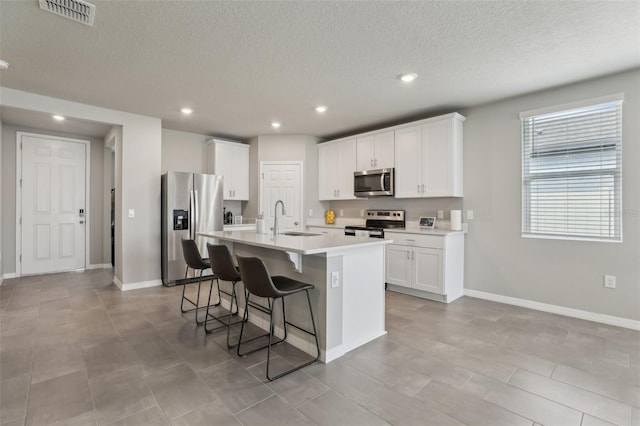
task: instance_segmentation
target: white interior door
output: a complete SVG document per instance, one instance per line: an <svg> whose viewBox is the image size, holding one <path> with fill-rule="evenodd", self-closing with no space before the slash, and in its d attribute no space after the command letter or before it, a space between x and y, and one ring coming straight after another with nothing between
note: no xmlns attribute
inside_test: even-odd
<svg viewBox="0 0 640 426"><path fill-rule="evenodd" d="M274 224L274 218L275 204L279 199L284 202L286 214L281 215L280 206L278 208L278 219L280 231L295 230L301 230L302 196L302 165L299 163L272 163L262 162L261 197L260 207L264 214L265 223L268 228L272 228Z"/></svg>
<svg viewBox="0 0 640 426"><path fill-rule="evenodd" d="M39 135L20 133L18 138L21 149L20 173L18 177L21 181L20 196L21 201L20 206L21 224L19 228L19 248L22 255L18 258L20 274L38 274L79 269L85 267L86 228L87 224L86 198L86 185L88 141L83 141Z"/></svg>

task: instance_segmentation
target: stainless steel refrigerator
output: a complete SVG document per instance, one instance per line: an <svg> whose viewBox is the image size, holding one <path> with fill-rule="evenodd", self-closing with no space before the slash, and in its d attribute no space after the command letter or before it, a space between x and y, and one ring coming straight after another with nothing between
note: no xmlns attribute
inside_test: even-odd
<svg viewBox="0 0 640 426"><path fill-rule="evenodd" d="M223 231L223 177L216 175L176 172L169 172L162 175L161 194L162 212L161 216L162 226L161 238L162 250L162 280L165 285L175 285L184 281L186 266L182 250L181 239L186 238L195 240L203 258L207 258L206 242L212 240L196 235L200 232Z"/></svg>

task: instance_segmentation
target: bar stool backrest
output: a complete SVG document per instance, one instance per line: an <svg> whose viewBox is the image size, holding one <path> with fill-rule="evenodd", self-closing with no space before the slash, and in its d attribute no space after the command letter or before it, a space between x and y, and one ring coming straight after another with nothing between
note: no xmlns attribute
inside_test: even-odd
<svg viewBox="0 0 640 426"><path fill-rule="evenodd" d="M231 254L227 246L225 245L216 245L207 243L207 248L209 256L209 259L213 273L220 279L224 281L240 281L240 275L233 262Z"/></svg>
<svg viewBox="0 0 640 426"><path fill-rule="evenodd" d="M186 263L190 268L198 270L207 269L211 266L203 260L201 256L197 246L194 240L190 239L185 239L181 239L183 251L184 258Z"/></svg>
<svg viewBox="0 0 640 426"><path fill-rule="evenodd" d="M252 294L261 297L278 297L282 296L281 292L276 288L262 259L255 257L246 257L236 256L244 285L247 290Z"/></svg>

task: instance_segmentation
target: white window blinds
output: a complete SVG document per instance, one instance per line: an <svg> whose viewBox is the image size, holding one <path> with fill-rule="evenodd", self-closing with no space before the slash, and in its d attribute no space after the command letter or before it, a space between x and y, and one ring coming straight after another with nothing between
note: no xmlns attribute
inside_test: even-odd
<svg viewBox="0 0 640 426"><path fill-rule="evenodd" d="M522 236L537 236L553 238L588 239L621 241L621 184L622 98L612 101L558 111L527 114L521 114L522 126Z"/></svg>

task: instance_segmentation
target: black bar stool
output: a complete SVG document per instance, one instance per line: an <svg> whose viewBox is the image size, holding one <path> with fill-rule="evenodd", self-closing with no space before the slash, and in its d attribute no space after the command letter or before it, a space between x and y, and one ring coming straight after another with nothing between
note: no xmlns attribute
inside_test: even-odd
<svg viewBox="0 0 640 426"><path fill-rule="evenodd" d="M185 292L187 284L191 284L186 282L183 286L181 305L181 311L184 313L195 311L195 320L197 325L203 325L204 321L198 321L198 311L205 308L205 306L200 307L199 302L203 271L211 267L208 259L204 259L202 258L194 240L182 238L181 240L184 258L187 265L185 273L185 281L188 276L189 268L199 272L198 282L198 291L197 298L195 302L185 296ZM183 308L185 300L193 305L195 308L187 309ZM213 280L210 285L213 286ZM208 304L206 308L208 309Z"/></svg>
<svg viewBox="0 0 640 426"><path fill-rule="evenodd" d="M302 282L283 276L270 276L262 259L255 257L243 257L237 256L240 272L245 288L246 304L244 314L244 321L247 321L249 306L270 315L269 333L242 342L242 336L244 329L244 322L241 328L237 349L238 356L244 356L262 349L267 348L267 356L266 377L270 382L290 373L298 370L315 362L319 359L320 351L316 327L308 290L315 288L313 285ZM314 335L317 353L316 358L271 377L270 372L270 351L272 346L285 341L287 337L287 325L290 325L310 335ZM286 320L284 301L285 297L303 291L306 295L313 328L313 332L304 329ZM274 332L274 324L273 313L276 299L281 299L284 330L284 337L274 342L272 341ZM268 335L268 344L241 354L241 344L246 343ZM267 307L250 300L251 295L268 299Z"/></svg>
<svg viewBox="0 0 640 426"><path fill-rule="evenodd" d="M241 280L241 276L238 270L234 265L231 254L226 245L214 245L207 242L207 247L209 259L214 276L209 294L209 298L204 326L205 332L210 333L218 329L225 327L227 328L227 348L230 349L238 345L231 345L229 341L230 331L231 325L239 323L244 320L242 319L231 323L231 316L238 314L238 305L236 289L236 284ZM228 315L217 317L209 312L209 306L218 306L210 304L214 278L216 280L218 291L218 304L220 304L220 293L230 296L230 305ZM230 294L220 288L220 280L231 282L232 288ZM213 328L208 328L210 318L218 321L222 324ZM235 313L233 310L235 300ZM222 321L226 318L226 322Z"/></svg>

